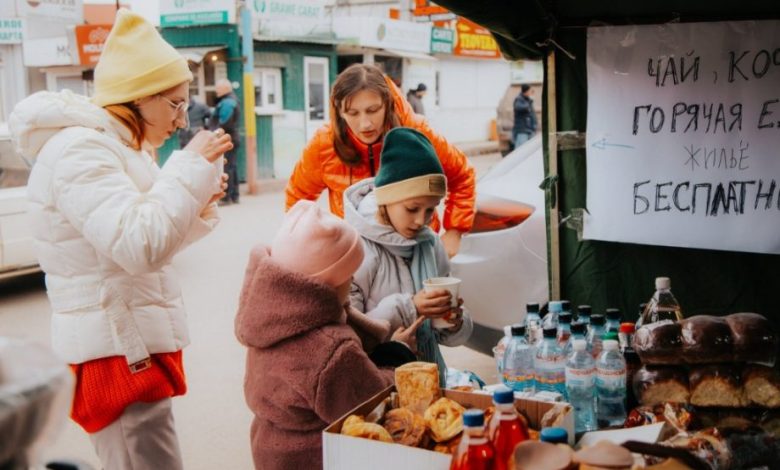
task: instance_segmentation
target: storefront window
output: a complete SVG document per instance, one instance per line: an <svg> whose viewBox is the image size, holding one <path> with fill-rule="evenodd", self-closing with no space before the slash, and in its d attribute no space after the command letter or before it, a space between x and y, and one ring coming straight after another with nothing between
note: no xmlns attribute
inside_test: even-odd
<svg viewBox="0 0 780 470"><path fill-rule="evenodd" d="M277 68L259 67L254 70L255 99L256 113L262 114L282 111L283 106L282 99L282 90L281 69Z"/></svg>

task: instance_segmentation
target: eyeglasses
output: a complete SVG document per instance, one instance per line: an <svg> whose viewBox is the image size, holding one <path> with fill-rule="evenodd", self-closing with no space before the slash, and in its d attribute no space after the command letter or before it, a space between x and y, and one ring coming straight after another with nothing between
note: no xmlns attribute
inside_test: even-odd
<svg viewBox="0 0 780 470"><path fill-rule="evenodd" d="M161 95L156 95L165 101L165 102L171 106L176 114L180 114L184 112L189 104L187 100L184 100L178 103L175 102L160 94Z"/></svg>

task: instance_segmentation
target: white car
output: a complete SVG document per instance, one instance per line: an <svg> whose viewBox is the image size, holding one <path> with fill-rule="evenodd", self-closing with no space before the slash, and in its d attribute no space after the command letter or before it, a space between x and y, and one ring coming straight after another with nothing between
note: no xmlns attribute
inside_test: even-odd
<svg viewBox="0 0 780 470"><path fill-rule="evenodd" d="M14 150L7 127L3 126L0 130L0 279L8 278L39 271L38 263L34 249L32 229L27 212L27 203L26 188L31 166Z"/></svg>
<svg viewBox="0 0 780 470"><path fill-rule="evenodd" d="M520 322L525 318L526 303L536 302L542 305L548 301L548 280L545 193L539 186L544 178L542 140L541 136L537 135L505 157L477 182L476 216L473 231L463 237L460 251L452 260L452 275L462 280L460 295L468 307L474 322L474 331L468 343L469 347L488 354L502 336L504 326Z"/></svg>

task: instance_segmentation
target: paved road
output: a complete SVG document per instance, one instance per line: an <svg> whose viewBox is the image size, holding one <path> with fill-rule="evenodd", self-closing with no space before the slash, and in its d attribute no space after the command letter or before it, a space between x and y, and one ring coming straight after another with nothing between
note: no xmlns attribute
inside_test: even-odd
<svg viewBox="0 0 780 470"><path fill-rule="evenodd" d="M249 441L250 414L245 404L242 390L245 351L234 338L233 321L248 251L256 243L270 241L283 215L283 194L279 190L251 197L243 196L241 204L222 208L222 221L216 231L175 258L174 265L179 273L188 312L192 343L184 354L189 389L187 394L174 400L174 413L187 469L252 469ZM49 344L49 309L41 276L32 276L0 285L0 335L31 338ZM97 466L97 460L86 435L74 422L68 421L56 442L46 450L46 457L77 458ZM443 348L449 366L472 370L490 381L496 381L492 358L464 348ZM496 153L472 158L478 174L482 174L500 158Z"/></svg>

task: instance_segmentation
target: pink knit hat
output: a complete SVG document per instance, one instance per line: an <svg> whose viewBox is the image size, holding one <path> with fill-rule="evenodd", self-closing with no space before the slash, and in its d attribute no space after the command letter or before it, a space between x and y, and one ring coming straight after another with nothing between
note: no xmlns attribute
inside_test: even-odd
<svg viewBox="0 0 780 470"><path fill-rule="evenodd" d="M278 264L288 270L306 275L320 282L336 287L348 281L361 264L364 255L361 238L355 229L342 220L331 214L324 211L312 201L300 200L287 213L271 245L271 258Z"/></svg>

